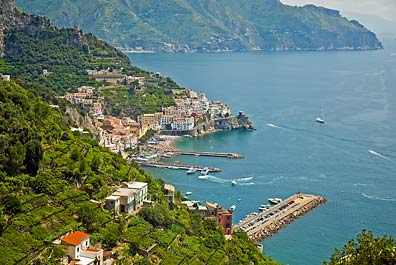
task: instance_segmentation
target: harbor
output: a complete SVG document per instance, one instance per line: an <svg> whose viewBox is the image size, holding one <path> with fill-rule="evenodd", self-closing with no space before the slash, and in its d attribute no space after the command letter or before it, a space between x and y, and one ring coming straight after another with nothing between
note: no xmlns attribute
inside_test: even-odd
<svg viewBox="0 0 396 265"><path fill-rule="evenodd" d="M326 202L326 199L320 196L308 194L297 193L283 201L279 202L273 206L265 209L260 213L252 213L233 227L233 231L241 230L246 232L249 238L256 243L261 241L271 236L292 222L292 221L301 217L321 204Z"/></svg>

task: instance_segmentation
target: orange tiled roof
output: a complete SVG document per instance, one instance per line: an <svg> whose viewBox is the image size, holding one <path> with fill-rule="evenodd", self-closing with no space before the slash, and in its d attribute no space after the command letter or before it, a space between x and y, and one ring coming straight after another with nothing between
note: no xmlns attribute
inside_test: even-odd
<svg viewBox="0 0 396 265"><path fill-rule="evenodd" d="M70 234L62 238L61 241L69 245L76 246L80 244L82 240L83 240L90 237L89 235L80 231L76 231L76 232Z"/></svg>

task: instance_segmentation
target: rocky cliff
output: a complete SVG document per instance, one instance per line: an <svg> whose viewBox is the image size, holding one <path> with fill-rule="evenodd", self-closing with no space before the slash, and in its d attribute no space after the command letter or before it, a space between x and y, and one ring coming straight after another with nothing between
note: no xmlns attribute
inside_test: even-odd
<svg viewBox="0 0 396 265"><path fill-rule="evenodd" d="M51 25L50 20L44 17L37 15L28 14L24 13L17 9L15 4L15 0L0 0L0 50L2 57L4 53L4 35L10 30L22 30L35 31L50 27Z"/></svg>

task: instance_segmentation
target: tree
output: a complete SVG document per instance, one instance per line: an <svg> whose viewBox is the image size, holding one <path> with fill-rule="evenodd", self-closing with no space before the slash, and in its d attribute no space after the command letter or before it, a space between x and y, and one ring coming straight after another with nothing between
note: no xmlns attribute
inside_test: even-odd
<svg viewBox="0 0 396 265"><path fill-rule="evenodd" d="M324 265L348 264L349 265L378 265L387 264L389 265L396 264L396 243L393 237L389 237L385 236L375 238L372 232L364 230L357 236L357 242L353 239L348 242L341 250L337 249L333 253L329 262L324 262Z"/></svg>
<svg viewBox="0 0 396 265"><path fill-rule="evenodd" d="M2 202L5 208L5 211L10 214L15 214L21 211L22 209L22 204L19 198L16 194L10 194L3 197Z"/></svg>
<svg viewBox="0 0 396 265"><path fill-rule="evenodd" d="M43 157L43 152L41 144L38 140L33 140L29 142L28 142L26 150L26 155L24 163L26 167L26 169L30 175L36 175L39 168L39 164Z"/></svg>

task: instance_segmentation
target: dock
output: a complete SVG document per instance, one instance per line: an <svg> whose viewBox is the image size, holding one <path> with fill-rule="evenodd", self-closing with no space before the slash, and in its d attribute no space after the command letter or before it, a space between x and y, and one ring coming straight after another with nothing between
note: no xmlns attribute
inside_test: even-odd
<svg viewBox="0 0 396 265"><path fill-rule="evenodd" d="M182 151L168 150L165 152L170 152L176 155L181 155L200 156L221 157L233 159L240 159L244 158L244 156L239 154L234 153L220 152L190 152Z"/></svg>
<svg viewBox="0 0 396 265"><path fill-rule="evenodd" d="M321 204L326 202L325 198L319 196L307 194L296 193L287 199L256 215L250 215L233 227L233 231L241 230L246 232L249 238L256 243L261 241L277 232L288 225L294 220L301 217Z"/></svg>
<svg viewBox="0 0 396 265"><path fill-rule="evenodd" d="M183 170L188 170L191 168L193 168L197 170L197 171L201 171L205 169L204 167L187 165L175 164L169 164L150 162L138 162L141 166L152 167L168 169ZM211 172L220 172L223 171L219 168L208 168L208 171Z"/></svg>

